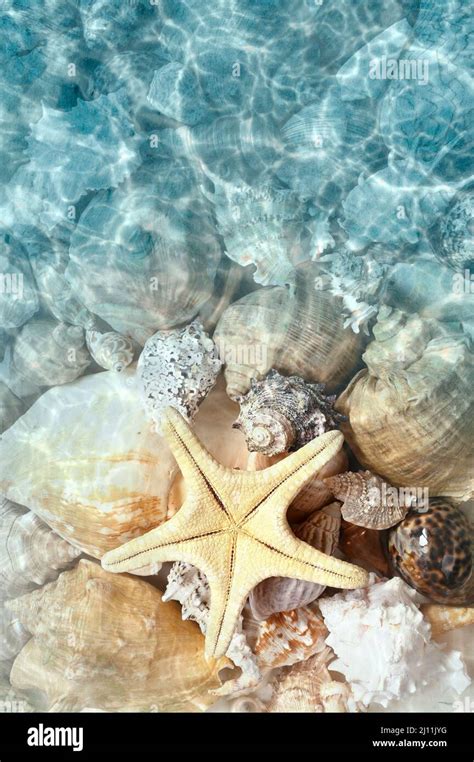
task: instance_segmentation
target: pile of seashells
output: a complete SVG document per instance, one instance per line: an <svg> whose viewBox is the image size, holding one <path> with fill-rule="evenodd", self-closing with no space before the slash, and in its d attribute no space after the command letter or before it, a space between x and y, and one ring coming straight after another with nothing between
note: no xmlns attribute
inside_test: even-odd
<svg viewBox="0 0 474 762"><path fill-rule="evenodd" d="M458 699L471 685L469 655L451 631L474 624L473 528L469 502L474 496L474 289L472 285L474 197L468 162L474 85L466 67L474 51L474 22L463 0L325 0L189 0L156 3L91 0L3 2L0 20L0 690L0 700L22 701L27 711L116 711L355 712L434 708ZM356 564L369 574L367 586L342 591L313 581L271 576L251 589L224 657L206 658L203 646L213 600L206 574L183 558L142 568L139 574L112 573L100 564L105 554L173 519L186 499L187 483L161 428L168 407L178 410L211 456L228 469L253 471L255 477L330 431L342 431L346 443L291 499L285 519L296 538L328 556ZM393 77L371 71L376 61L391 62Z"/></svg>

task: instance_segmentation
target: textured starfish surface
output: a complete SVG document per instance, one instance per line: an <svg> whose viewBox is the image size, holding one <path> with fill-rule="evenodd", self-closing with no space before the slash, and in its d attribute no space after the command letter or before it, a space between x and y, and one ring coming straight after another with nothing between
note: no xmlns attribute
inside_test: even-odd
<svg viewBox="0 0 474 762"><path fill-rule="evenodd" d="M337 588L353 589L367 584L368 576L365 570L322 553L295 537L286 519L287 506L304 484L332 458L342 446L343 436L338 430L325 433L285 459L262 471L252 472L227 469L218 463L205 449L178 412L168 408L162 428L185 479L187 491L185 502L175 516L157 528L105 554L102 560L103 568L113 572L132 572L153 563L181 560L194 565L206 574L211 590L210 612L206 636L206 655L217 657L225 653L237 624L241 610L251 589L265 578L280 576L307 580Z"/></svg>

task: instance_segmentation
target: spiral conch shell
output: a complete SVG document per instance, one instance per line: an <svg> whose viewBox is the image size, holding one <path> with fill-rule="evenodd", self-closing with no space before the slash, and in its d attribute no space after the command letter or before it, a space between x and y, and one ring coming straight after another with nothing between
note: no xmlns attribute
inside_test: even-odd
<svg viewBox="0 0 474 762"><path fill-rule="evenodd" d="M263 620L278 612L292 610L310 603L320 596L325 589L325 586L301 580L278 577L272 577L261 582L250 592L249 601L253 616L259 620ZM337 547L341 520L339 503L335 502L310 515L303 523L293 528L294 534L300 539L326 554L331 555Z"/></svg>
<svg viewBox="0 0 474 762"><path fill-rule="evenodd" d="M325 480L325 484L330 488L337 499L343 501L341 510L343 518L350 523L366 528L382 530L393 526L401 521L405 516L417 497L394 487L369 471L361 471L359 472L348 472L330 477Z"/></svg>
<svg viewBox="0 0 474 762"><path fill-rule="evenodd" d="M255 266L254 281L262 285L284 285L292 282L294 273L294 264L309 258L304 243L305 224L310 218L305 205L297 194L287 189L276 189L270 186L252 187L242 183L238 186L215 178L214 182L215 192L207 196L215 205L218 229L223 238L227 255L234 261L244 266L251 264Z"/></svg>
<svg viewBox="0 0 474 762"><path fill-rule="evenodd" d="M65 569L80 555L80 551L58 536L32 512L7 500L0 503L0 600L18 597L56 578L61 570Z"/></svg>
<svg viewBox="0 0 474 762"><path fill-rule="evenodd" d="M336 427L344 418L332 409L336 396L324 396L324 384L306 384L302 379L295 376L285 377L272 369L263 381L252 379L250 391L240 399L240 414L234 426L244 433L249 451L256 451L269 455L273 455L298 449L316 437Z"/></svg>
<svg viewBox="0 0 474 762"><path fill-rule="evenodd" d="M349 423L341 426L351 447L362 465L394 485L429 490L430 494L467 500L474 491L473 459L471 422L473 414L472 389L474 378L474 356L466 345L464 336L449 332L434 321L383 309L379 314L379 319L374 329L375 340L370 343L364 355L368 369L362 371L354 378L338 400L336 408L349 417Z"/></svg>
<svg viewBox="0 0 474 762"><path fill-rule="evenodd" d="M88 330L86 333L86 341L90 354L99 366L107 370L113 370L117 372L121 372L132 363L134 356L134 350L133 343L130 339L112 331L103 333L95 330Z"/></svg>
<svg viewBox="0 0 474 762"><path fill-rule="evenodd" d="M226 364L227 393L235 400L249 391L252 378L262 379L272 368L284 374L301 376L306 382L326 383L330 392L349 378L358 364L362 350L362 337L348 329L344 329L344 322L338 302L329 293L313 288L319 270L314 264L300 266L296 269L294 294L284 287L260 289L235 302L225 311L218 324L214 336L221 358Z"/></svg>
<svg viewBox="0 0 474 762"><path fill-rule="evenodd" d="M62 573L57 581L6 604L33 636L15 660L10 677L13 687L29 695L35 708L50 711L79 711L83 709L95 709L107 711L193 711L206 708L213 700L208 691L220 684L217 672L226 666L226 661L205 660L203 649L204 640L195 623L182 622L178 604L163 603L158 590L145 581L125 575L111 575L95 563L83 559L74 570Z"/></svg>
<svg viewBox="0 0 474 762"><path fill-rule="evenodd" d="M152 430L145 417L132 370L127 369L119 374L110 371L83 377L73 383L48 390L0 439L0 491L10 500L29 507L57 533L79 549L99 558L106 552L151 529L166 519L168 494L177 465L165 442Z"/></svg>
<svg viewBox="0 0 474 762"><path fill-rule="evenodd" d="M324 650L306 660L293 665L287 672L277 678L273 684L273 694L267 709L269 713L280 712L317 713L331 712L338 713L354 711L355 705L350 688L347 683L334 681L327 668L327 664L334 658L334 653L327 646Z"/></svg>
<svg viewBox="0 0 474 762"><path fill-rule="evenodd" d="M84 332L80 326L73 326L47 319L38 319L24 325L14 341L11 353L11 358L6 371L5 382L16 395L21 397L36 393L46 387L64 384L72 381L85 372L92 360L85 345Z"/></svg>

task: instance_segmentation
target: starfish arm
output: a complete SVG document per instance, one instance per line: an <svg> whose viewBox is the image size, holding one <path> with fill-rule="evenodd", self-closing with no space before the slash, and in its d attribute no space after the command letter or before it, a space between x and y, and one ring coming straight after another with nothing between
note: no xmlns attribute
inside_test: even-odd
<svg viewBox="0 0 474 762"><path fill-rule="evenodd" d="M299 450L283 460L264 470L251 474L253 491L252 495L253 501L241 514L240 522L246 522L271 500L274 506L273 510L280 510L285 513L289 504L307 482L328 462L338 453L345 439L340 431L330 431L316 438Z"/></svg>
<svg viewBox="0 0 474 762"><path fill-rule="evenodd" d="M215 460L204 447L179 412L170 407L165 412L162 423L162 431L186 481L187 488L196 496L202 498L209 497L223 504L223 501L218 493L218 485L226 480L229 471Z"/></svg>
<svg viewBox="0 0 474 762"><path fill-rule="evenodd" d="M229 537L226 559L226 567L221 576L208 574L211 595L209 616L206 632L205 654L209 658L217 658L221 655L225 655L237 626L242 609L251 590L260 579L260 574L255 577L249 545L247 538L236 533Z"/></svg>
<svg viewBox="0 0 474 762"><path fill-rule="evenodd" d="M187 551L194 541L209 537L217 536L226 525L226 521L217 513L211 513L202 511L200 504L189 499L182 507L177 514L163 524L149 532L105 554L102 559L102 565L104 569L114 572L134 572L151 564L177 560L181 560L179 553L179 547Z"/></svg>
<svg viewBox="0 0 474 762"><path fill-rule="evenodd" d="M342 589L352 589L366 586L368 582L368 573L362 568L335 558L315 549L308 544L294 536L283 512L276 510L271 501L262 512L257 513L245 526L244 530L248 532L261 547L273 551L273 555L268 561L266 565L267 576L281 576L305 580Z"/></svg>

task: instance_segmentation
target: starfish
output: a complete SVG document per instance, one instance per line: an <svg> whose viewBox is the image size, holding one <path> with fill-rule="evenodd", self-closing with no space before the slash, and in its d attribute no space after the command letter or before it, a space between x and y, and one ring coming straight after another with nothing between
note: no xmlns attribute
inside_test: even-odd
<svg viewBox="0 0 474 762"><path fill-rule="evenodd" d="M103 569L113 572L133 572L155 562L185 561L199 568L207 577L211 592L210 609L206 635L206 656L216 658L225 654L246 599L252 588L268 577L280 576L306 580L339 588L351 589L366 586L369 580L365 570L322 553L294 536L286 518L286 508L304 484L342 448L343 436L339 431L326 432L283 460L261 471L251 472L225 468L210 455L178 412L170 407L164 415L162 430L184 476L188 493L183 505L173 517L155 529L105 554L102 560Z"/></svg>

